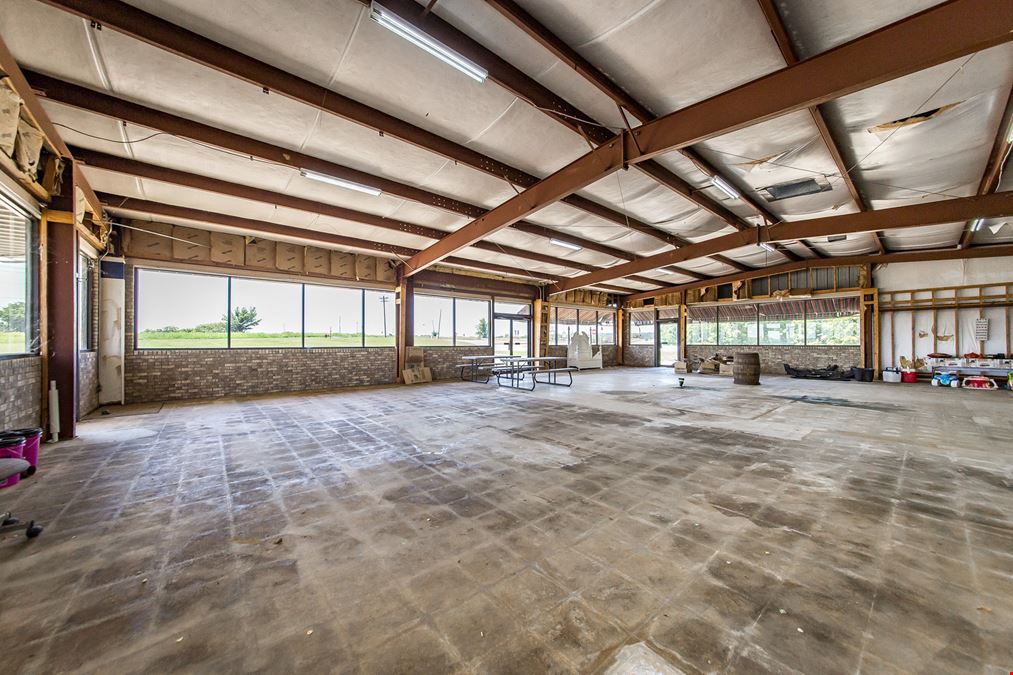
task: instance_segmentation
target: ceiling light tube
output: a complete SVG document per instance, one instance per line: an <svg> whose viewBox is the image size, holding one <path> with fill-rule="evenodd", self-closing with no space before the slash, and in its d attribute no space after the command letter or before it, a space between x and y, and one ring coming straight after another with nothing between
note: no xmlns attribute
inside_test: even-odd
<svg viewBox="0 0 1013 675"><path fill-rule="evenodd" d="M550 243L566 248L573 250L578 251L582 249L582 247L568 242L553 238L550 238Z"/></svg>
<svg viewBox="0 0 1013 675"><path fill-rule="evenodd" d="M374 196L378 196L383 193L380 189L370 186L357 183L336 177L305 169L300 169L300 173L303 177L343 188L360 192Z"/></svg>
<svg viewBox="0 0 1013 675"><path fill-rule="evenodd" d="M984 222L984 218L978 218L973 220L971 224L971 232L976 232L980 230Z"/></svg>
<svg viewBox="0 0 1013 675"><path fill-rule="evenodd" d="M712 185L722 191L732 199L739 199L741 196L739 192L728 182L720 176L714 175L712 178Z"/></svg>
<svg viewBox="0 0 1013 675"><path fill-rule="evenodd" d="M776 248L772 244L765 242L760 242L758 245L763 249L769 252L776 252Z"/></svg>
<svg viewBox="0 0 1013 675"><path fill-rule="evenodd" d="M400 17L378 4L372 2L370 17L380 25L420 48L480 83L486 81L489 72L463 56L454 50L435 39Z"/></svg>

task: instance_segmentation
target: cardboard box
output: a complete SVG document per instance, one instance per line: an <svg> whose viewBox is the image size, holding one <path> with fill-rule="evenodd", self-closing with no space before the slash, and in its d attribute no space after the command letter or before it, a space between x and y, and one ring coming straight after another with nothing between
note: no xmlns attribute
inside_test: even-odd
<svg viewBox="0 0 1013 675"><path fill-rule="evenodd" d="M719 375L734 375L734 369L733 365L725 364L721 364L719 367Z"/></svg>
<svg viewBox="0 0 1013 675"><path fill-rule="evenodd" d="M674 369L674 372L683 374L688 373L688 365L686 361L675 361L673 365Z"/></svg>

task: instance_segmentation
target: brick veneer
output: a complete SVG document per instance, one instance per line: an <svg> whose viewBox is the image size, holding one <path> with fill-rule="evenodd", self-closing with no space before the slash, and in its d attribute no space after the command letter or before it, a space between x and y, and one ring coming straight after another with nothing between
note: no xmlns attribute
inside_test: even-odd
<svg viewBox="0 0 1013 675"><path fill-rule="evenodd" d="M83 417L98 407L98 388L99 384L98 365L98 356L96 351L79 352L78 370L79 376L78 390L79 388L78 416Z"/></svg>
<svg viewBox="0 0 1013 675"><path fill-rule="evenodd" d="M41 425L41 403L42 389L41 358L36 356L0 359L0 430L30 426Z"/></svg>
<svg viewBox="0 0 1013 675"><path fill-rule="evenodd" d="M424 365L432 370L433 380L459 378L459 369L454 366L461 362L461 358L467 356L493 355L493 347L423 347Z"/></svg>
<svg viewBox="0 0 1013 675"><path fill-rule="evenodd" d="M860 364L861 350L859 346L814 346L744 346L740 347L716 346L687 346L687 359L708 359L716 353L726 356L731 356L738 352L754 352L760 354L761 373L785 375L783 364L788 363L793 366L806 368L823 367L834 364L846 369Z"/></svg>
<svg viewBox="0 0 1013 675"><path fill-rule="evenodd" d="M396 352L393 347L353 348L276 349L134 350L134 265L128 262L125 272L126 350L124 363L125 399L127 403L170 400L181 400L279 392L322 390L353 386L389 384L395 382Z"/></svg>
<svg viewBox="0 0 1013 675"><path fill-rule="evenodd" d="M627 344L624 348L624 365L636 367L651 367L655 366L655 345L633 345Z"/></svg>

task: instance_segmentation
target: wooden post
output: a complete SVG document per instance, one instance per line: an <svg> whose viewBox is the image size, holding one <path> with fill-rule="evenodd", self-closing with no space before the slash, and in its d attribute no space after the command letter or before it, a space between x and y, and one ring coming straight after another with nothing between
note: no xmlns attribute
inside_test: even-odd
<svg viewBox="0 0 1013 675"><path fill-rule="evenodd" d="M48 334L49 323L48 310L48 211L44 210L40 219L38 230L36 262L37 276L38 310L39 323L38 327L39 351L41 359L41 412L39 425L48 431L48 389L49 385ZM48 438L49 434L45 433L43 438Z"/></svg>
<svg viewBox="0 0 1013 675"><path fill-rule="evenodd" d="M536 298L533 302L533 320L532 324L533 340L533 356L546 356L547 346L542 335L543 318L542 314L544 301Z"/></svg>
<svg viewBox="0 0 1013 675"><path fill-rule="evenodd" d="M408 309L411 299L409 295L409 278L403 275L403 266L398 269L398 284L395 295L395 300L397 308L396 335L396 364L395 383L403 384L403 372L406 366L406 351L408 344L408 329L409 313Z"/></svg>

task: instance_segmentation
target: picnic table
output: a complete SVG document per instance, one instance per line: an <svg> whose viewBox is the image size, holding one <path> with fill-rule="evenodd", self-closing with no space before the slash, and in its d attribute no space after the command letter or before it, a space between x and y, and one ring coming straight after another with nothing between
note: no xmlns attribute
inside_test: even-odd
<svg viewBox="0 0 1013 675"><path fill-rule="evenodd" d="M521 389L533 390L538 383L570 387L573 381L572 373L576 368L566 366L567 357L559 356L549 356L527 357L502 355L463 356L460 366L462 380L485 383L489 382L492 376L496 376L498 385ZM560 381L560 374L565 374L568 379L565 383ZM540 375L546 379L538 379ZM562 361L562 366L556 365Z"/></svg>

